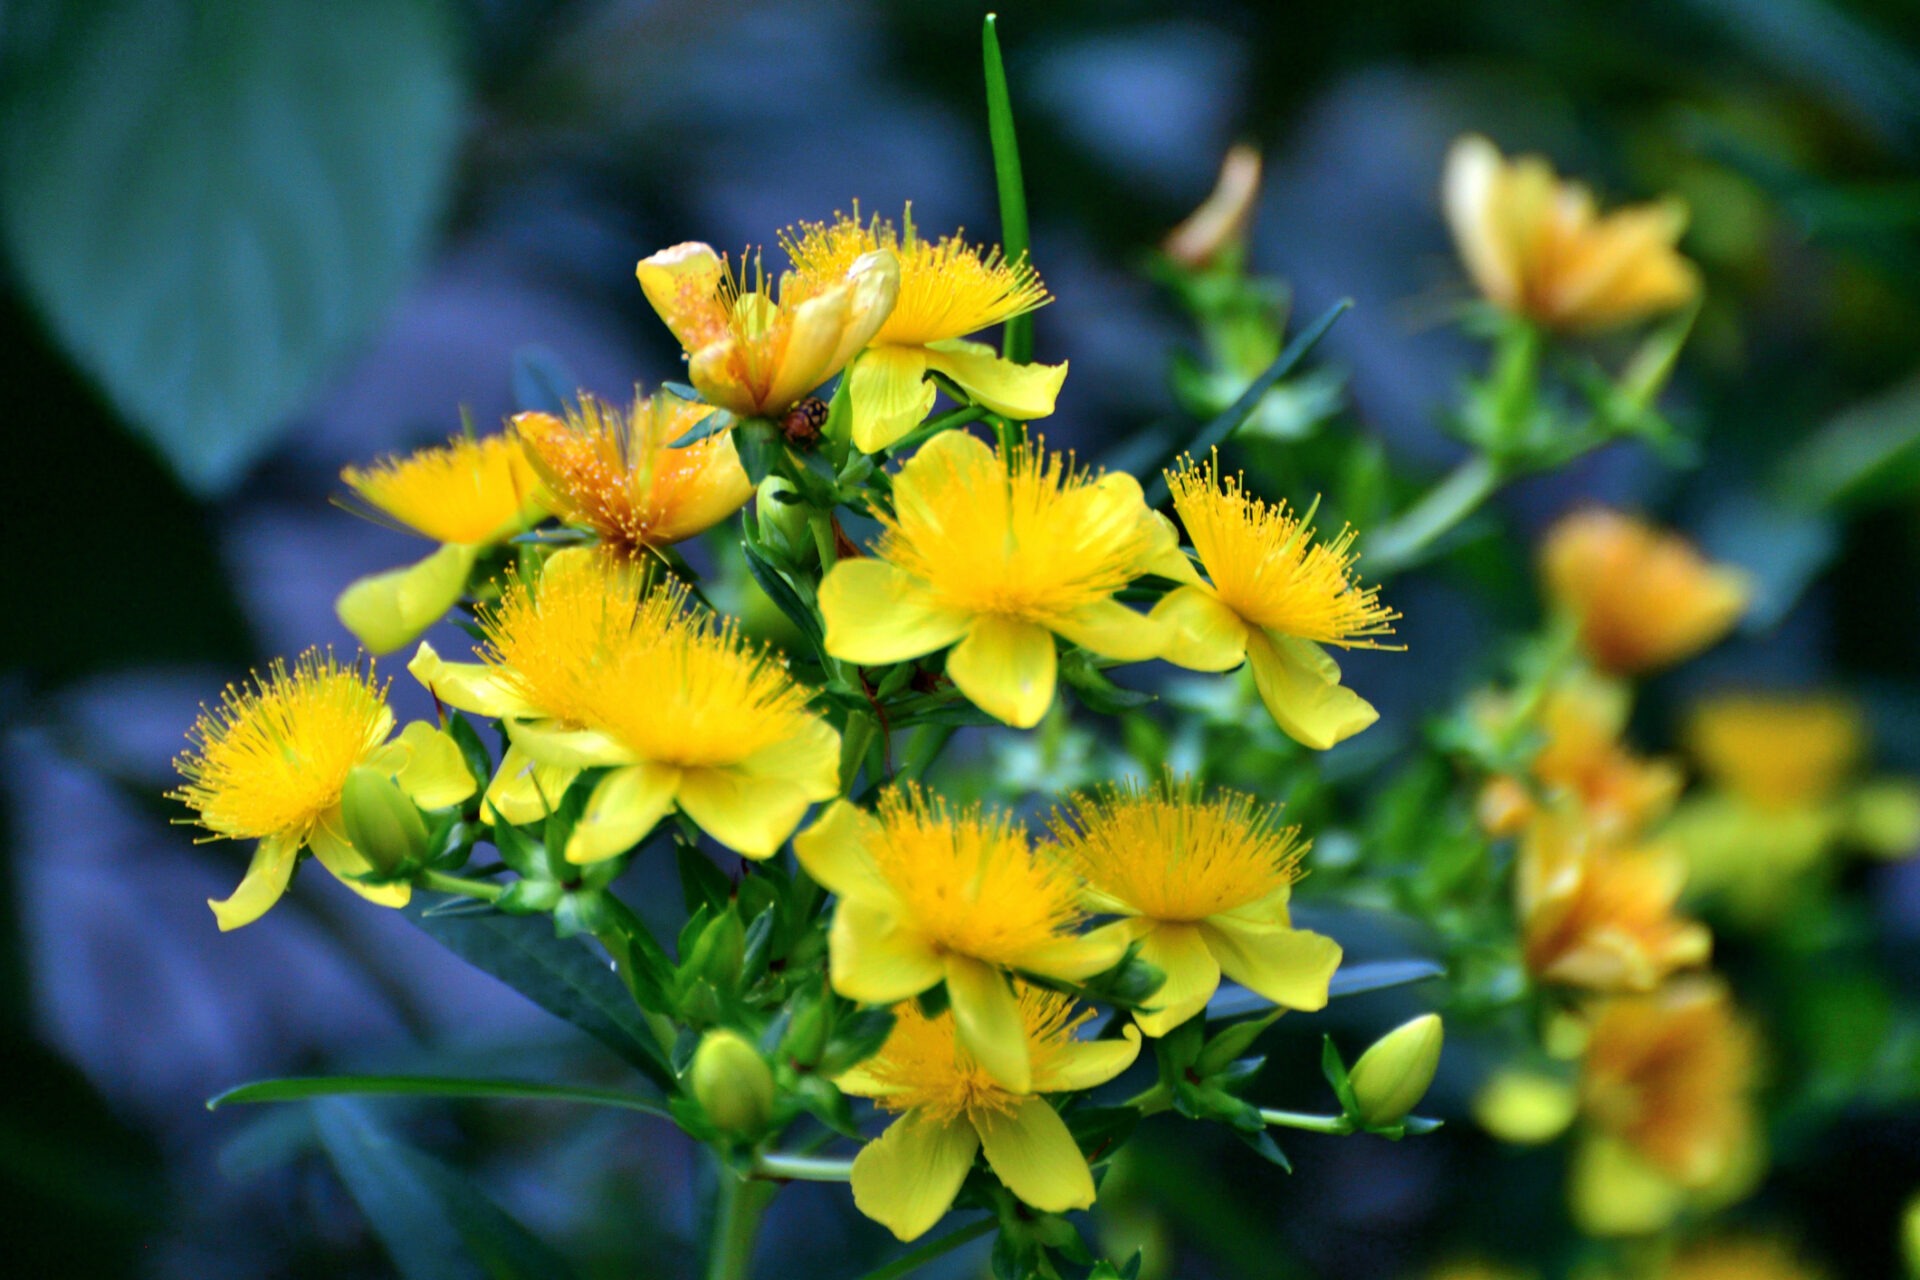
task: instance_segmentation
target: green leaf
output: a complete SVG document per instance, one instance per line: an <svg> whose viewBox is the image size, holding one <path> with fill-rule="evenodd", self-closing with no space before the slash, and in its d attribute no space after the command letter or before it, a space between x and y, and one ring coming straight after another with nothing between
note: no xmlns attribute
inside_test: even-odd
<svg viewBox="0 0 1920 1280"><path fill-rule="evenodd" d="M732 880L694 845L676 843L675 854L686 908L689 913L696 911L704 904L716 911L726 911L734 895Z"/></svg>
<svg viewBox="0 0 1920 1280"><path fill-rule="evenodd" d="M290 1101L339 1096L408 1096L468 1099L498 1099L536 1101L560 1101L627 1109L668 1119L667 1111L651 1100L620 1091L516 1081L427 1076L357 1076L291 1077L251 1082L222 1092L206 1102L209 1111L230 1105Z"/></svg>
<svg viewBox="0 0 1920 1280"><path fill-rule="evenodd" d="M1292 1166L1289 1159L1265 1128L1255 1131L1234 1127L1231 1132L1255 1151L1264 1159L1291 1174Z"/></svg>
<svg viewBox="0 0 1920 1280"><path fill-rule="evenodd" d="M426 252L449 187L464 98L452 35L440 6L425 0L347 0L327 6L257 0L105 0L64 7L48 41L9 75L7 110L0 114L0 232L12 265L60 342L192 489L207 495L230 487L330 371L381 319Z"/></svg>
<svg viewBox="0 0 1920 1280"><path fill-rule="evenodd" d="M496 914L476 916L429 916L410 906L406 913L424 931L465 960L501 980L539 1006L594 1036L665 1089L673 1088L672 1075L634 1001L611 969L579 940L555 938L551 923L538 917L512 917Z"/></svg>
<svg viewBox="0 0 1920 1280"><path fill-rule="evenodd" d="M1887 394L1848 409L1816 431L1786 459L1779 473L1781 491L1798 506L1817 510L1832 506L1852 510L1906 498L1920 487L1920 379L1911 379Z"/></svg>
<svg viewBox="0 0 1920 1280"><path fill-rule="evenodd" d="M1269 367L1247 387L1231 406L1200 429L1187 446L1168 457L1162 467L1155 469L1155 476L1147 491L1148 506L1157 507L1168 501L1169 493L1163 467L1171 464L1182 454L1201 457L1231 436L1250 416L1270 389L1289 374L1311 351L1342 314L1354 305L1352 299L1343 299L1337 302L1292 340Z"/></svg>
<svg viewBox="0 0 1920 1280"><path fill-rule="evenodd" d="M398 1141L355 1103L328 1098L314 1104L316 1132L324 1150L404 1280L466 1280L474 1276L536 1280L574 1274L568 1263L479 1191L462 1173Z"/></svg>
<svg viewBox="0 0 1920 1280"><path fill-rule="evenodd" d="M988 119L1002 227L1001 244L1007 261L1017 263L1030 255L1030 237L1023 178L1006 75L997 34L997 16L989 13L984 19L982 33ZM1033 356L1033 318L1030 314L1013 318L1004 325L1002 354L1009 360L1025 363Z"/></svg>
<svg viewBox="0 0 1920 1280"><path fill-rule="evenodd" d="M742 544L749 570L755 581L774 604L801 632L824 661L824 631L820 621L811 608L802 601L790 583L765 557L752 540L743 540Z"/></svg>

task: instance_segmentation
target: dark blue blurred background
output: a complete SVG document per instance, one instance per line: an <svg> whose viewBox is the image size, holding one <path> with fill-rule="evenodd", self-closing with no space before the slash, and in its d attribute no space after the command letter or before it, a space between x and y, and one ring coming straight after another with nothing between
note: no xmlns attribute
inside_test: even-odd
<svg viewBox="0 0 1920 1280"><path fill-rule="evenodd" d="M969 4L294 0L17 2L0 7L0 352L10 396L3 566L0 915L0 1192L12 1275L383 1275L389 1267L296 1116L205 1112L206 1096L240 1079L307 1069L471 1062L518 1074L618 1070L409 925L310 875L264 924L221 937L203 903L238 878L244 849L193 843L158 796L199 702L265 656L351 642L330 611L342 584L427 549L327 506L341 465L497 421L516 407L515 358L545 347L601 394L677 376L680 355L633 283L636 259L685 238L733 248L860 203L992 238L996 217L979 69L979 7ZM1173 409L1164 369L1186 332L1139 270L1143 251L1205 194L1227 145L1255 139L1270 158L1252 259L1292 281L1303 313L1358 299L1322 352L1349 370L1354 419L1417 473L1453 457L1434 420L1476 353L1443 319L1464 291L1436 205L1441 156L1463 130L1547 154L1616 196L1684 195L1711 298L1674 395L1678 417L1702 434L1705 466L1677 476L1630 447L1510 495L1507 514L1532 531L1579 493L1660 510L1763 575L1776 596L1752 633L1685 678L1835 681L1870 694L1884 759L1920 769L1920 578L1911 483L1834 521L1784 519L1768 501L1782 452L1846 410L1913 420L1920 311L1920 6L1814 0L1472 0L1344 5L1117 2L1004 6L1001 24L1026 159L1037 264L1059 300L1038 317L1039 357L1073 361L1052 439L1100 456ZM1209 1145L1150 1147L1106 1197L1122 1227L1166 1242L1183 1275L1399 1276L1424 1263L1435 1241L1509 1229L1462 1206L1461 1178L1542 1194L1467 1134L1416 1144L1297 1142L1292 1181ZM698 1161L657 1125L498 1108L394 1114L593 1274L684 1274L694 1256ZM1454 579L1397 585L1418 663L1365 662L1369 693L1402 726L1457 694L1478 644L1527 616ZM1849 1242L1920 1180L1911 1129L1849 1136L1806 1186L1806 1229L1865 1276L1891 1265L1890 1245ZM783 1275L851 1275L887 1242L829 1189L784 1196L770 1226ZM1916 893L1890 870L1873 889L1911 937Z"/></svg>

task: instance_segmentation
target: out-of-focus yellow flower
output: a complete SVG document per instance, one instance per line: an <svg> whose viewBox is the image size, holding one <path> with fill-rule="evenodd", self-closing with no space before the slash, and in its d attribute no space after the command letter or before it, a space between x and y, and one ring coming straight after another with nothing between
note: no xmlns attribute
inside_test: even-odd
<svg viewBox="0 0 1920 1280"><path fill-rule="evenodd" d="M1691 890L1716 899L1749 925L1769 921L1805 890L1805 880L1837 846L1847 842L1888 857L1909 853L1920 839L1920 798L1912 781L1891 779L1859 784L1854 773L1868 746L1864 718L1855 703L1836 695L1737 695L1705 699L1691 713L1685 735L1712 788L1683 804L1666 833L1689 861Z"/></svg>
<svg viewBox="0 0 1920 1280"><path fill-rule="evenodd" d="M1675 247L1686 225L1686 210L1677 200L1624 208L1602 217L1591 192L1584 185L1559 180L1546 160L1530 156L1508 161L1486 138L1471 134L1454 143L1443 176L1443 203L1460 256L1481 293L1492 303L1549 328L1573 330L1609 329L1687 305L1699 295L1700 281L1696 269Z"/></svg>
<svg viewBox="0 0 1920 1280"><path fill-rule="evenodd" d="M1084 877L1083 901L1090 911L1124 917L1126 936L1141 943L1141 957L1165 972L1165 983L1134 1020L1150 1036L1161 1036L1203 1010L1224 974L1284 1008L1314 1010L1326 1007L1330 980L1341 959L1341 948L1326 936L1291 927L1288 902L1302 852L1297 828L1277 825L1277 810L1231 791L1203 800L1194 787L1166 782L1150 790L1118 788L1077 797L1054 819L1060 857Z"/></svg>
<svg viewBox="0 0 1920 1280"><path fill-rule="evenodd" d="M1538 979L1605 992L1651 990L1675 970L1705 962L1711 950L1711 935L1704 926L1676 915L1675 908L1685 882L1685 867L1671 850L1657 845L1626 847L1612 845L1592 829L1577 808L1544 810L1532 820L1520 846L1515 875L1516 911L1522 927L1524 963Z"/></svg>
<svg viewBox="0 0 1920 1280"><path fill-rule="evenodd" d="M1008 998L1015 1020L1008 1030L1020 1037L1031 1066L1030 1088L1011 1089L980 1064L953 1012L928 1019L913 1001L899 1005L889 1038L877 1054L835 1081L843 1092L873 1098L881 1109L898 1115L881 1136L864 1147L854 1161L851 1180L856 1207L905 1241L921 1236L945 1214L981 1150L995 1176L1021 1201L1043 1212L1060 1213L1093 1205L1095 1188L1087 1162L1059 1114L1040 1094L1088 1089L1113 1079L1134 1062L1141 1041L1131 1026L1121 1040L1088 1041L1074 1036L1091 1012L1074 1013L1069 997L1025 986Z"/></svg>
<svg viewBox="0 0 1920 1280"><path fill-rule="evenodd" d="M866 254L848 263L836 277L783 274L776 291L755 256L750 277L744 260L737 272L706 243L688 242L658 252L637 264L637 276L645 295L689 355L689 379L709 402L743 417L778 417L847 365L875 336L894 307L899 285L899 262L889 250Z"/></svg>
<svg viewBox="0 0 1920 1280"><path fill-rule="evenodd" d="M1576 802L1590 826L1608 837L1630 837L1669 813L1684 781L1679 766L1668 760L1648 760L1635 755L1622 740L1631 708L1631 691L1623 682L1583 671L1560 678L1541 698L1533 722L1544 740L1528 771L1548 799ZM1514 778L1496 777L1483 789L1480 801L1481 825L1495 836L1511 836L1523 830L1538 808L1526 787ZM1481 700L1481 715L1496 722L1514 714L1513 698L1495 695Z"/></svg>
<svg viewBox="0 0 1920 1280"><path fill-rule="evenodd" d="M1638 1234L1662 1229L1690 1202L1707 1208L1730 1203L1748 1194L1763 1168L1764 1156L1753 1106L1756 1047L1751 1031L1737 1016L1725 987L1714 978L1681 978L1652 994L1612 997L1595 1007L1580 1088L1586 1133L1576 1154L1570 1189L1575 1220L1594 1235Z"/></svg>
<svg viewBox="0 0 1920 1280"><path fill-rule="evenodd" d="M1107 658L1140 662L1160 654L1165 628L1119 603L1113 596L1136 578L1183 563L1171 524L1148 509L1138 482L1122 473L1091 476L1073 468L1071 460L1029 442L1006 458L962 430L934 437L894 477L895 517L881 516L884 532L872 558L841 559L828 573L819 592L827 652L845 661L871 666L904 661L953 645L945 670L961 691L981 709L1018 728L1035 725L1053 703L1058 669L1053 634Z"/></svg>
<svg viewBox="0 0 1920 1280"><path fill-rule="evenodd" d="M1378 601L1376 588L1361 587L1353 570L1355 533L1349 528L1330 541L1318 540L1309 524L1282 503L1273 506L1244 492L1239 477L1220 477L1216 457L1201 465L1189 459L1167 474L1174 505L1209 579L1203 581L1183 555L1155 571L1181 581L1152 611L1173 633L1163 656L1176 665L1203 671L1223 671L1248 662L1264 705L1287 735L1313 749L1326 749L1366 728L1378 718L1374 707L1340 684L1340 669L1321 647L1385 648L1378 638L1390 634L1399 615Z"/></svg>
<svg viewBox="0 0 1920 1280"><path fill-rule="evenodd" d="M1024 824L977 808L955 811L939 798L912 789L885 793L874 816L842 800L795 840L795 852L809 875L839 897L829 936L831 983L840 995L868 1004L890 1004L912 998L944 982L960 1042L985 1074L1013 1093L1030 1092L1034 1075L1028 1040L1007 970L1078 982L1110 968L1123 957L1128 941L1124 922L1080 934L1079 884L1064 861L1034 853Z"/></svg>
<svg viewBox="0 0 1920 1280"><path fill-rule="evenodd" d="M514 419L515 431L553 498L554 512L562 521L594 530L604 546L632 556L694 537L742 508L753 488L740 463L730 432L717 432L681 449L668 447L713 411L710 406L687 402L661 390L624 411L585 395L563 421L545 413L523 413Z"/></svg>
<svg viewBox="0 0 1920 1280"><path fill-rule="evenodd" d="M524 530L544 515L540 485L512 436L496 435L478 439L460 438L401 457L386 458L366 468L346 467L341 479L375 512L443 545L440 550L413 565L364 577L351 584L337 601L336 610L344 625L373 653L386 653L405 646L445 615L462 594L479 552Z"/></svg>
<svg viewBox="0 0 1920 1280"><path fill-rule="evenodd" d="M553 555L536 585L511 582L499 603L480 614L487 641L480 664L448 664L424 642L409 668L443 703L505 720L512 743L486 798L493 811L516 823L542 815L584 768L606 767L568 841L565 857L580 864L625 853L676 807L726 847L748 858L772 856L812 804L838 794L838 734L808 706L809 693L772 657L741 637L731 623L689 611L684 591L675 586L644 592L639 573L612 557L578 547Z"/></svg>
<svg viewBox="0 0 1920 1280"><path fill-rule="evenodd" d="M1540 558L1546 588L1555 605L1577 620L1582 648L1599 668L1617 674L1636 674L1664 667L1701 651L1727 634L1747 609L1751 593L1748 577L1738 570L1709 563L1685 540L1613 510L1590 508L1563 517L1548 533Z"/></svg>
<svg viewBox="0 0 1920 1280"><path fill-rule="evenodd" d="M1901 1230L1901 1249L1909 1276L1920 1277L1920 1194L1909 1199L1902 1217Z"/></svg>
<svg viewBox="0 0 1920 1280"><path fill-rule="evenodd" d="M348 836L341 803L350 775L371 768L393 779L413 801L430 809L456 804L476 790L456 743L430 724L415 723L389 742L394 718L370 669L339 665L331 655L309 649L290 668L278 661L249 687L229 686L218 709L205 710L191 731L192 747L174 762L187 784L169 795L194 810L196 822L218 837L259 841L245 877L230 897L209 903L223 932L258 920L285 893L301 850L308 847L331 873L368 900L397 908L410 900L410 884L362 884L375 867Z"/></svg>
<svg viewBox="0 0 1920 1280"><path fill-rule="evenodd" d="M908 206L900 230L878 216L863 224L856 205L853 217L838 216L832 224L802 224L782 240L800 276L816 286L842 277L852 264L879 252L891 252L899 261L898 300L866 351L856 358L848 375L853 441L864 452L877 452L905 436L928 415L937 394L928 374L940 373L993 412L1019 422L1050 416L1068 365L1022 365L999 357L989 346L961 339L1047 304L1051 298L1029 261L1007 262L999 250L969 246L959 232L932 242L917 235Z"/></svg>
<svg viewBox="0 0 1920 1280"><path fill-rule="evenodd" d="M1475 1095L1471 1108L1475 1119L1487 1132L1505 1142L1532 1146L1551 1141L1566 1131L1578 1114L1579 1094L1572 1082L1542 1071L1521 1067L1507 1067L1494 1072Z"/></svg>
<svg viewBox="0 0 1920 1280"><path fill-rule="evenodd" d="M1698 1241L1679 1250L1659 1274L1661 1280L1823 1280L1826 1272L1808 1261L1788 1242L1762 1237L1721 1237Z"/></svg>
<svg viewBox="0 0 1920 1280"><path fill-rule="evenodd" d="M1243 142L1230 148L1223 160L1215 187L1206 200L1166 236L1161 248L1170 259L1194 270L1209 266L1225 252L1243 245L1260 190L1263 165L1259 150Z"/></svg>

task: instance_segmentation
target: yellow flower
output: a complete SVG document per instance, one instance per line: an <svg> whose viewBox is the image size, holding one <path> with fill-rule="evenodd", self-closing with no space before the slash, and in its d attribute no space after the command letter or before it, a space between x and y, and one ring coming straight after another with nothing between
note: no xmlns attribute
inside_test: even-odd
<svg viewBox="0 0 1920 1280"><path fill-rule="evenodd" d="M456 437L443 446L425 447L405 457L388 457L367 468L346 467L341 479L375 512L442 544L440 550L416 564L358 579L341 594L335 608L344 625L373 653L391 652L414 640L458 602L479 552L524 530L543 516L541 487L515 440L505 434L476 439Z"/></svg>
<svg viewBox="0 0 1920 1280"><path fill-rule="evenodd" d="M1515 896L1527 968L1540 980L1607 992L1651 990L1675 970L1705 962L1711 951L1711 935L1705 927L1674 913L1685 879L1684 865L1663 846L1621 847L1611 845L1577 809L1562 808L1540 812L1528 826L1516 863Z"/></svg>
<svg viewBox="0 0 1920 1280"><path fill-rule="evenodd" d="M1713 788L1683 804L1667 831L1690 862L1693 889L1718 900L1750 926L1772 919L1806 889L1806 874L1820 868L1827 855L1845 842L1887 857L1909 853L1920 834L1920 801L1911 782L1890 779L1861 782L1854 776L1868 744L1861 710L1848 699L1829 695L1740 695L1711 698L1693 709L1685 737Z"/></svg>
<svg viewBox="0 0 1920 1280"><path fill-rule="evenodd" d="M904 661L954 645L945 667L950 678L975 705L1015 727L1032 727L1053 703L1056 680L1054 633L1099 655L1125 662L1149 660L1162 649L1162 628L1113 599L1133 579L1182 562L1171 525L1147 509L1139 483L1125 474L1087 475L1058 454L1028 443L1007 460L963 430L938 435L905 464L893 481L896 516L881 516L884 533L873 558L841 559L824 578L819 596L829 654L866 667Z"/></svg>
<svg viewBox="0 0 1920 1280"><path fill-rule="evenodd" d="M1453 144L1443 176L1443 203L1461 257L1480 292L1493 304L1551 328L1577 330L1609 329L1689 304L1700 294L1697 270L1674 248L1686 226L1685 207L1675 200L1626 208L1601 217L1591 191L1577 183L1560 181L1546 160L1531 156L1508 162L1485 137L1467 136Z"/></svg>
<svg viewBox="0 0 1920 1280"><path fill-rule="evenodd" d="M331 655L309 649L290 668L277 661L249 687L228 687L218 709L204 710L189 735L193 745L174 762L187 783L169 795L194 810L196 822L218 837L259 841L244 880L228 899L209 902L223 932L258 920L285 893L301 850L308 847L330 872L369 901L398 908L410 900L409 884L366 884L357 879L375 868L348 838L340 804L351 772L370 767L390 775L413 801L427 808L442 808L465 800L476 788L455 742L427 723L411 723L397 739L389 741L394 718L371 671L338 664Z"/></svg>
<svg viewBox="0 0 1920 1280"><path fill-rule="evenodd" d="M1631 690L1619 682L1584 672L1561 679L1548 691L1539 710L1539 726L1545 739L1531 770L1548 793L1575 798L1589 823L1605 834L1629 835L1644 829L1670 810L1683 782L1679 767L1671 761L1640 759L1621 741L1631 710Z"/></svg>
<svg viewBox="0 0 1920 1280"><path fill-rule="evenodd" d="M1378 601L1376 588L1362 588L1353 571L1355 533L1349 529L1330 541L1316 541L1314 529L1282 503L1271 506L1245 492L1238 477L1221 477L1216 457L1201 466L1189 459L1167 475L1175 508L1211 582L1202 581L1182 555L1157 571L1182 581L1152 610L1174 633L1164 658L1193 670L1223 671L1248 661L1263 703L1286 734L1313 749L1326 749L1366 728L1378 718L1375 708L1341 685L1339 668L1320 646L1386 648L1376 638L1391 634L1397 614Z"/></svg>
<svg viewBox="0 0 1920 1280"><path fill-rule="evenodd" d="M861 256L832 278L784 274L776 292L755 257L750 283L744 260L738 273L707 245L690 241L661 251L638 263L637 276L646 296L689 355L689 379L707 400L742 417L778 417L842 369L872 339L893 308L899 285L899 263L891 252L881 251Z"/></svg>
<svg viewBox="0 0 1920 1280"><path fill-rule="evenodd" d="M1080 935L1079 885L1065 863L1033 851L1024 824L977 808L955 812L942 799L911 790L886 792L873 816L843 800L794 841L795 852L809 876L839 897L829 936L831 983L842 996L869 1004L894 1004L945 983L961 1042L983 1071L1011 1091L1024 1094L1032 1089L1033 1066L1007 970L1080 982L1112 967L1124 954L1128 938L1114 925Z"/></svg>
<svg viewBox="0 0 1920 1280"><path fill-rule="evenodd" d="M1756 1048L1752 1034L1736 1014L1724 985L1712 978L1681 979L1651 994L1614 997L1598 1005L1593 1015L1580 1089L1587 1132L1575 1158L1570 1190L1575 1219L1589 1234L1642 1234L1665 1227L1690 1201L1707 1206L1731 1203L1749 1192L1764 1163L1753 1105Z"/></svg>
<svg viewBox="0 0 1920 1280"><path fill-rule="evenodd" d="M751 858L770 857L796 828L811 803L838 794L838 734L808 706L809 690L793 681L779 662L741 637L730 622L690 612L677 585L646 592L638 572L614 558L579 547L552 556L535 588L515 581L480 620L488 641L480 664L446 663L424 642L409 668L443 703L505 720L512 742L488 795L488 807L513 823L536 819L587 768L604 767L564 854L576 864L598 861L630 850L676 807L732 851Z"/></svg>
<svg viewBox="0 0 1920 1280"><path fill-rule="evenodd" d="M1698 1242L1681 1249L1660 1273L1660 1280L1823 1280L1825 1272L1809 1263L1792 1247L1784 1241L1762 1237L1722 1237Z"/></svg>
<svg viewBox="0 0 1920 1280"><path fill-rule="evenodd" d="M661 391L623 411L585 395L564 422L544 413L522 413L513 423L529 459L553 496L555 515L568 523L592 529L604 545L630 556L681 541L707 530L742 507L753 491L728 432L718 432L681 449L668 447L713 411L710 406L688 402Z"/></svg>
<svg viewBox="0 0 1920 1280"><path fill-rule="evenodd" d="M1067 996L1024 986L1009 1002L1016 1020L1009 1030L1021 1037L1031 1064L1031 1088L1009 1089L978 1063L952 1012L928 1019L912 1001L897 1006L894 1028L878 1054L835 1081L844 1092L873 1098L881 1109L899 1115L880 1137L864 1146L853 1163L851 1181L856 1207L906 1241L924 1234L947 1212L981 1149L993 1174L1019 1199L1042 1212L1060 1213L1093 1205L1095 1189L1088 1163L1058 1113L1040 1094L1086 1090L1113 1079L1134 1062L1140 1039L1130 1026L1123 1040L1087 1041L1074 1036L1091 1012L1075 1013Z"/></svg>
<svg viewBox="0 0 1920 1280"><path fill-rule="evenodd" d="M1617 674L1637 674L1669 665L1705 649L1728 633L1747 609L1751 593L1748 577L1738 570L1707 563L1685 539L1662 532L1628 515L1595 507L1565 516L1548 532L1540 560L1546 589L1555 604L1576 619L1584 652L1599 668Z"/></svg>
<svg viewBox="0 0 1920 1280"><path fill-rule="evenodd" d="M877 252L892 252L899 261L899 299L867 350L851 365L849 390L854 444L864 452L877 452L900 439L927 417L937 394L928 374L942 373L990 411L1020 422L1050 416L1068 366L1020 365L996 356L991 347L960 339L1042 306L1052 300L1028 260L1007 263L999 250L969 246L959 233L931 242L917 235L908 205L901 230L877 216L863 225L857 204L852 218L840 214L832 224L802 224L781 239L800 276L818 287L842 277L852 264Z"/></svg>
<svg viewBox="0 0 1920 1280"><path fill-rule="evenodd" d="M1148 791L1118 788L1074 798L1066 814L1054 817L1061 858L1084 877L1083 900L1090 911L1121 915L1127 938L1141 942L1141 956L1167 974L1150 1010L1134 1016L1146 1034L1160 1037L1203 1010L1224 974L1284 1008L1315 1011L1326 1006L1329 982L1341 959L1341 948L1325 936L1291 927L1288 901L1302 851L1297 828L1276 825L1277 810L1231 791L1203 800L1194 787L1167 782Z"/></svg>

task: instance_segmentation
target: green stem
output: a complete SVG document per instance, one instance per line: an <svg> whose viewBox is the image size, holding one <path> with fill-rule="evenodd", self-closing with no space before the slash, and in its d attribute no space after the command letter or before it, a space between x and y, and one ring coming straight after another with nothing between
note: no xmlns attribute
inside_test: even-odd
<svg viewBox="0 0 1920 1280"><path fill-rule="evenodd" d="M845 1183L851 1180L852 1162L847 1159L787 1153L763 1153L755 1159L753 1170L755 1178L777 1180Z"/></svg>
<svg viewBox="0 0 1920 1280"><path fill-rule="evenodd" d="M707 1280L749 1280L752 1255L765 1209L777 1191L778 1183L740 1179L729 1168L720 1171L714 1215L711 1246L706 1274Z"/></svg>
<svg viewBox="0 0 1920 1280"><path fill-rule="evenodd" d="M436 891L463 896L491 903L497 901L504 892L504 887L475 879L445 873L429 869L421 872L417 880L420 887Z"/></svg>
<svg viewBox="0 0 1920 1280"><path fill-rule="evenodd" d="M1353 1123L1344 1116L1333 1116L1268 1109L1261 1109L1259 1113L1267 1125L1334 1135L1346 1135L1354 1132Z"/></svg>
<svg viewBox="0 0 1920 1280"><path fill-rule="evenodd" d="M1366 545L1365 567L1374 575L1386 575L1415 565L1433 543L1479 509L1510 477L1506 468L1486 454L1476 454L1466 459L1402 514L1375 530Z"/></svg>
<svg viewBox="0 0 1920 1280"><path fill-rule="evenodd" d="M1123 1106L1137 1108L1143 1117L1155 1114L1170 1109L1172 1105L1172 1092L1164 1083L1158 1083L1123 1103Z"/></svg>
<svg viewBox="0 0 1920 1280"><path fill-rule="evenodd" d="M866 1274L859 1280L897 1280L933 1260L992 1231L997 1223L993 1217L987 1217L956 1230L918 1247L892 1262Z"/></svg>

